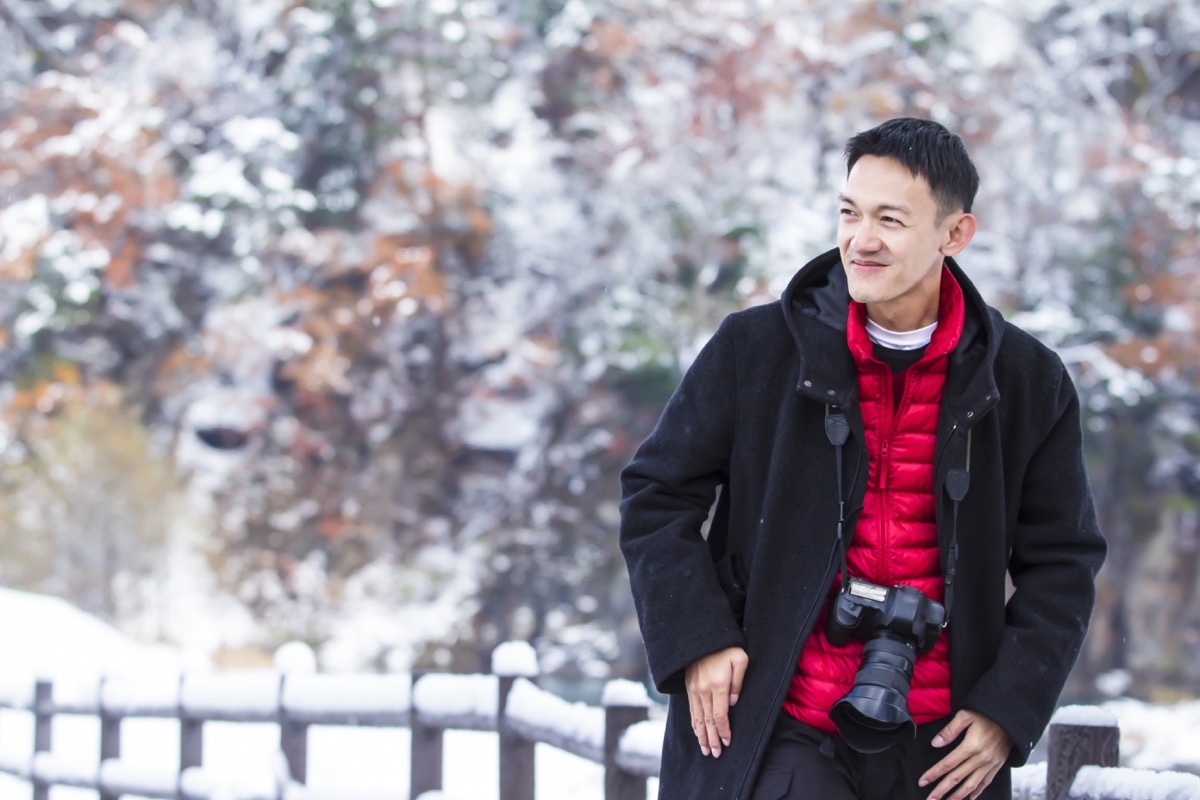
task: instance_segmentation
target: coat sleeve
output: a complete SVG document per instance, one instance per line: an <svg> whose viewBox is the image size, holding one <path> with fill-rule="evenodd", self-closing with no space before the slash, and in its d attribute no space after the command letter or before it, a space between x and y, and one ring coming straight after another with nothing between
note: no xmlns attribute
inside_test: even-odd
<svg viewBox="0 0 1200 800"><path fill-rule="evenodd" d="M745 646L742 634L720 585L702 529L719 487L727 481L736 409L736 357L728 323L720 328L697 357L666 406L658 424L620 476L622 489L620 545L627 563L633 596L647 652L651 675L657 688L664 693L683 692L683 669L703 656L731 646Z"/></svg>
<svg viewBox="0 0 1200 800"><path fill-rule="evenodd" d="M1049 722L1060 693L1079 654L1090 619L1095 596L1094 579L1105 557L1106 545L1098 524L1083 459L1079 399L1061 361L1058 380L1050 384L1046 406L1047 429L1026 467L1008 569L1014 588L1007 604L1001 642L995 662L964 698L964 706L988 716L1008 732L1015 744L1008 765L1023 765Z"/></svg>

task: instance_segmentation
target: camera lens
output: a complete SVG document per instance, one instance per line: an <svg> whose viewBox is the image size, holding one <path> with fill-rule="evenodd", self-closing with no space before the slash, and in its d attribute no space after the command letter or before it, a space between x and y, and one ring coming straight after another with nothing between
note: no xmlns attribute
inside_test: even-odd
<svg viewBox="0 0 1200 800"><path fill-rule="evenodd" d="M866 642L860 667L851 690L834 705L829 714L848 746L862 753L880 752L901 739L915 739L916 727L907 709L907 699L916 658L912 642L885 631L880 631Z"/></svg>

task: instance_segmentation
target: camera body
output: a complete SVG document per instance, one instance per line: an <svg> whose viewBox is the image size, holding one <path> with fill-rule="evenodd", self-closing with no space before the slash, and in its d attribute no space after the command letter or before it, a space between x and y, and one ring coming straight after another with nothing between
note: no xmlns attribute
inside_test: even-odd
<svg viewBox="0 0 1200 800"><path fill-rule="evenodd" d="M914 587L898 585L889 588L852 577L839 593L830 610L826 633L831 644L842 647L853 638L866 639L861 663L851 690L833 705L829 714L847 744L860 753L878 753L900 740L916 738L916 727L908 711L908 695L917 655L927 653L934 647L946 618L946 609Z"/></svg>
<svg viewBox="0 0 1200 800"><path fill-rule="evenodd" d="M848 584L837 596L829 615L827 636L832 645L841 646L849 642L852 637L866 640L885 632L904 640L910 640L915 651L921 654L928 653L936 643L945 620L945 608L913 587L900 585L888 588L852 577Z"/></svg>

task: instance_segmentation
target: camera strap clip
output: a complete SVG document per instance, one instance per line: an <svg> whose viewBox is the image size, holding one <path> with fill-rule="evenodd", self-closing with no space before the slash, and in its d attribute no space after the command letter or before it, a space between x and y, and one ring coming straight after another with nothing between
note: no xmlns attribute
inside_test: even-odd
<svg viewBox="0 0 1200 800"><path fill-rule="evenodd" d="M944 605L946 612L944 627L949 624L957 568L958 552L957 536L958 532L958 514L960 503L964 499L970 484L970 467L971 431L968 427L964 469L953 468L948 471L945 484L947 493L952 501L951 536L945 572L945 582Z"/></svg>
<svg viewBox="0 0 1200 800"><path fill-rule="evenodd" d="M845 589L849 580L847 565L847 543L845 537L845 506L846 500L843 488L843 458L844 446L849 437L849 425L844 414L835 406L826 403L825 428L828 439L835 449L836 476L838 500L837 543L839 549L841 580L841 588Z"/></svg>

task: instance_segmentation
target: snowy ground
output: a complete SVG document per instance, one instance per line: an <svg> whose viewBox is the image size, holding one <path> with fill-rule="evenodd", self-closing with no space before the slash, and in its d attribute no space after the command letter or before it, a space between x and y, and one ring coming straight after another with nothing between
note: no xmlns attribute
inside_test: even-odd
<svg viewBox="0 0 1200 800"><path fill-rule="evenodd" d="M99 674L163 675L184 667L190 670L204 668L195 662L184 666L172 652L139 646L62 602L0 589L0 641L5 642L5 655L0 664L0 695L11 696L32 683L34 674L69 680ZM305 800L394 800L407 797L409 738L408 730L313 727L309 735L309 790ZM1200 773L1200 701L1157 707L1120 698L1103 706L1118 719L1122 732L1121 749L1125 766L1143 769L1182 769ZM214 800L235 800L236 795L221 790L219 776L229 776L242 786L247 775L259 775L268 785L281 769L276 725L211 723L205 726L204 763L210 774L218 777ZM494 734L471 732L449 732L445 744L444 797L448 800L490 800L497 797L498 756ZM602 800L603 784L601 766L545 745L537 746L537 800ZM179 760L179 726L172 720L127 720L122 729L122 751L135 758L134 767L149 774L176 773ZM32 748L32 716L27 712L4 710L0 712L0 764L26 763ZM93 718L56 718L53 747L56 753L99 754L99 723ZM29 800L32 790L23 780L0 774L0 800ZM94 800L96 792L59 786L50 792L52 800Z"/></svg>

